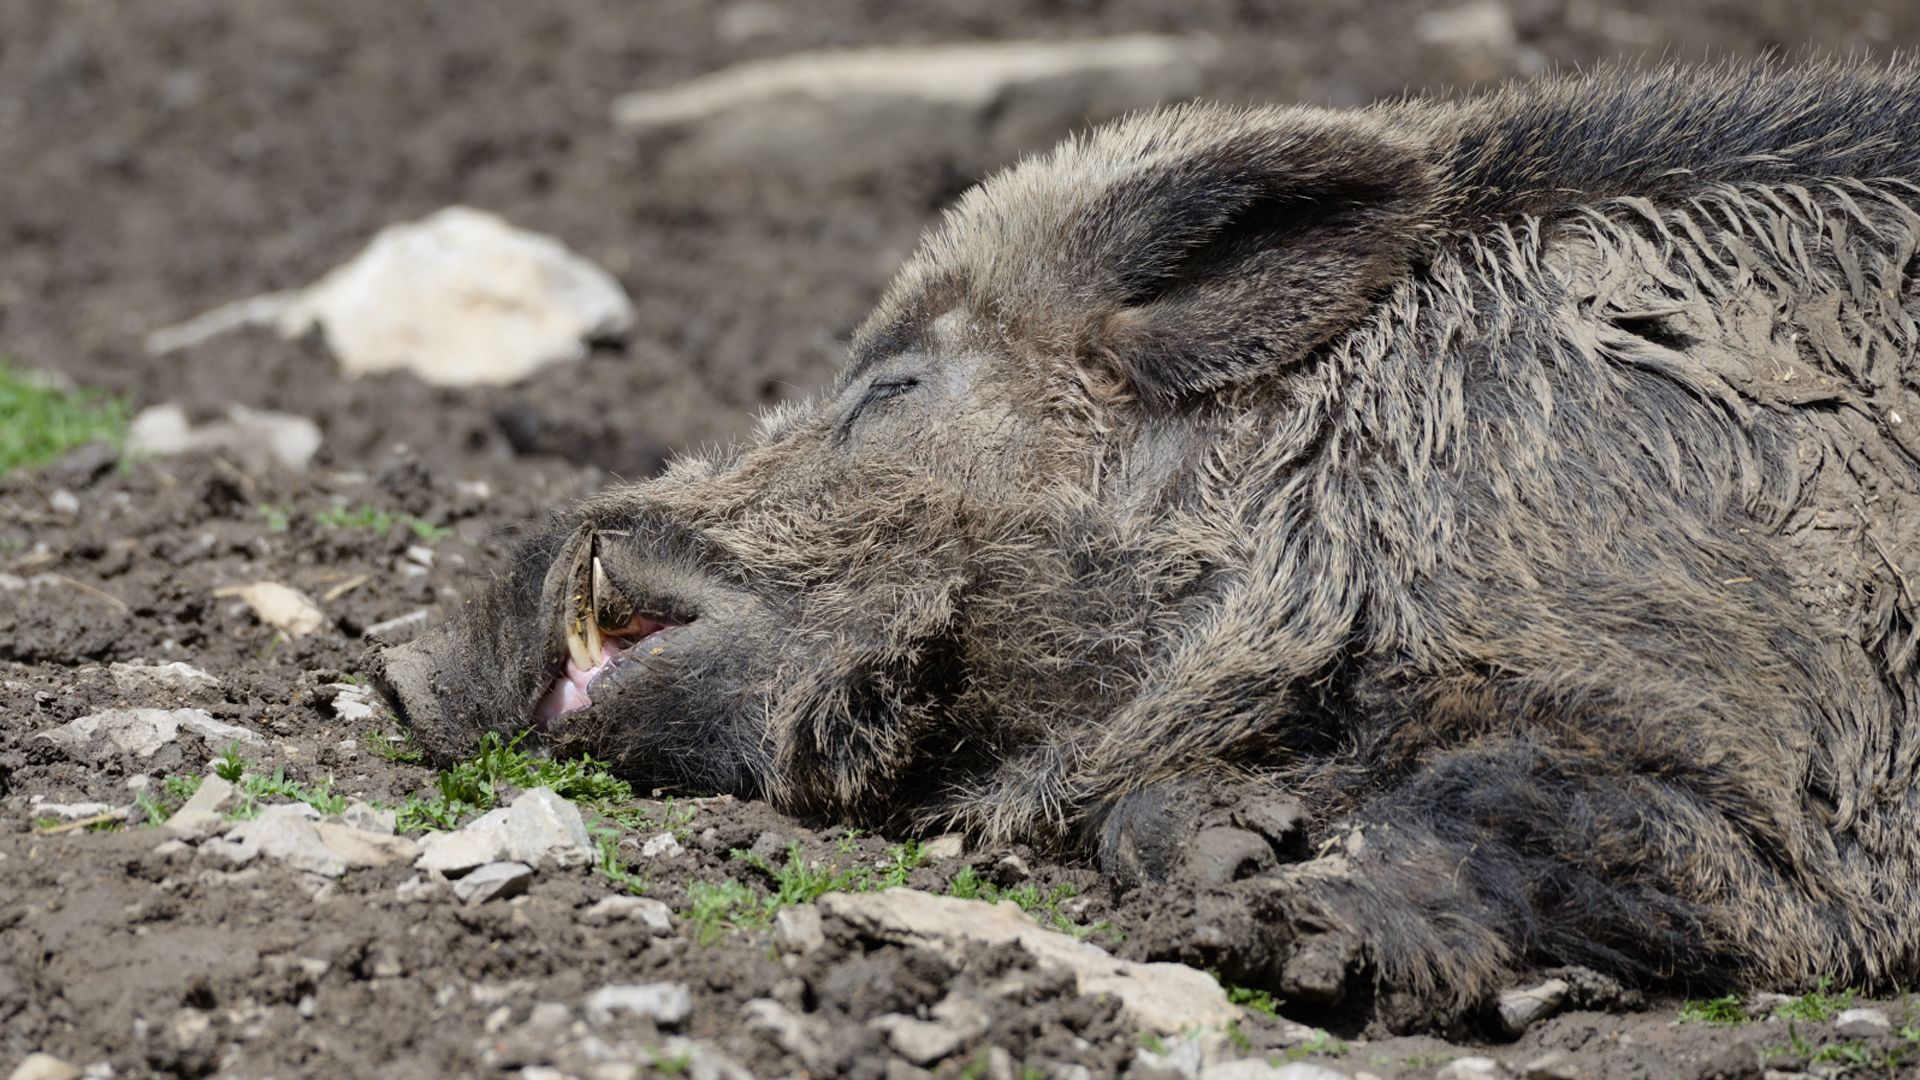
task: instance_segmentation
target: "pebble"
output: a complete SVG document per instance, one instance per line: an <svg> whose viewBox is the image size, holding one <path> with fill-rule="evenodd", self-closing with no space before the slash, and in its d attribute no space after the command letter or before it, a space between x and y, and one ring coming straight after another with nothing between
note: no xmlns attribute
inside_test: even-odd
<svg viewBox="0 0 1920 1080"><path fill-rule="evenodd" d="M739 1013L742 1024L748 1032L763 1035L788 1052L800 1058L808 1069L816 1073L823 1072L826 1063L819 1040L814 1035L806 1018L771 998L757 998L744 1003Z"/></svg>
<svg viewBox="0 0 1920 1080"><path fill-rule="evenodd" d="M1199 1071L1198 1080L1350 1080L1348 1074L1337 1069L1315 1063L1297 1062L1279 1065L1257 1058L1249 1058L1207 1066Z"/></svg>
<svg viewBox="0 0 1920 1080"><path fill-rule="evenodd" d="M487 812L461 828L450 831L428 833L420 839L421 855L414 865L420 869L434 871L453 877L469 872L480 866L500 860L506 855L506 824L509 808L501 807Z"/></svg>
<svg viewBox="0 0 1920 1080"><path fill-rule="evenodd" d="M393 809L378 809L364 802L356 800L348 805L341 815L343 821L348 825L364 831L391 835L396 832L397 814Z"/></svg>
<svg viewBox="0 0 1920 1080"><path fill-rule="evenodd" d="M331 878L344 875L348 862L324 842L316 825L317 811L302 802L264 806L254 819L237 823L228 830L226 842L287 864L293 868ZM245 862L253 856L247 855L234 861Z"/></svg>
<svg viewBox="0 0 1920 1080"><path fill-rule="evenodd" d="M167 820L164 826L178 837L196 840L212 835L226 826L223 810L235 792L235 785L213 773L203 777L193 796Z"/></svg>
<svg viewBox="0 0 1920 1080"><path fill-rule="evenodd" d="M49 506L55 512L69 517L78 516L81 507L79 499L74 493L63 488L54 490L49 497Z"/></svg>
<svg viewBox="0 0 1920 1080"><path fill-rule="evenodd" d="M920 849L927 858L935 860L947 860L957 858L963 855L965 851L964 837L957 833L948 833L928 841Z"/></svg>
<svg viewBox="0 0 1920 1080"><path fill-rule="evenodd" d="M262 623L279 630L289 638L298 638L317 632L329 624L323 610L310 597L298 590L277 582L263 581L240 586L227 586L214 591L216 597L238 597L252 610Z"/></svg>
<svg viewBox="0 0 1920 1080"><path fill-rule="evenodd" d="M529 789L516 797L510 805L504 824L505 845L509 859L533 865L551 864L563 867L586 866L594 861L593 846L578 808L549 788Z"/></svg>
<svg viewBox="0 0 1920 1080"><path fill-rule="evenodd" d="M524 892L532 880L533 872L529 866L515 862L495 862L479 867L453 883L453 890L456 897L470 906L491 900L507 898Z"/></svg>
<svg viewBox="0 0 1920 1080"><path fill-rule="evenodd" d="M236 741L259 747L267 745L263 738L249 729L215 720L209 713L199 709L128 708L109 710L84 716L36 736L73 751L84 750L98 738L119 752L147 758L177 738L182 729L199 734L215 745Z"/></svg>
<svg viewBox="0 0 1920 1080"><path fill-rule="evenodd" d="M342 859L348 867L381 867L397 862L411 862L419 856L419 845L411 838L394 835L391 830L384 832L357 828L349 824L321 821L314 826L323 844Z"/></svg>
<svg viewBox="0 0 1920 1080"><path fill-rule="evenodd" d="M274 465L296 472L305 471L322 442L320 427L312 420L302 416L229 405L224 419L196 425L190 422L183 407L170 403L147 407L130 422L127 435L128 453L158 458L198 452L213 453L236 459L249 471L262 472Z"/></svg>
<svg viewBox="0 0 1920 1080"><path fill-rule="evenodd" d="M1526 1063L1523 1067L1522 1071L1527 1080L1578 1080L1579 1074L1570 1055L1563 1051L1554 1050L1546 1053Z"/></svg>
<svg viewBox="0 0 1920 1080"><path fill-rule="evenodd" d="M617 894L604 897L582 911L580 919L589 926L604 926L616 921L627 920L639 922L657 933L671 933L673 926L672 908L657 899Z"/></svg>
<svg viewBox="0 0 1920 1080"><path fill-rule="evenodd" d="M898 1014L885 1015L870 1021L868 1026L882 1032L896 1052L918 1065L930 1065L951 1055L969 1041L985 1033L991 1025L991 1015L982 1004L972 999L950 996L933 1006L930 1019L924 1020Z"/></svg>
<svg viewBox="0 0 1920 1080"><path fill-rule="evenodd" d="M363 684L341 683L326 684L322 689L334 692L329 706L336 718L348 723L357 723L374 718L379 711L372 688Z"/></svg>
<svg viewBox="0 0 1920 1080"><path fill-rule="evenodd" d="M1845 1009L1836 1018L1836 1030L1840 1035L1851 1038L1874 1038L1892 1034L1892 1023L1888 1016L1880 1009L1865 1007Z"/></svg>
<svg viewBox="0 0 1920 1080"><path fill-rule="evenodd" d="M1497 1060L1482 1056L1468 1056L1456 1059L1440 1069L1436 1076L1436 1080L1500 1080L1507 1075L1505 1068Z"/></svg>
<svg viewBox="0 0 1920 1080"><path fill-rule="evenodd" d="M73 820L96 817L113 809L108 804L100 802L59 803L45 802L32 804L31 809L35 817L44 816L58 817L64 820Z"/></svg>
<svg viewBox="0 0 1920 1080"><path fill-rule="evenodd" d="M775 914L772 938L774 945L783 952L800 955L809 954L826 944L821 913L815 905L805 904L782 908Z"/></svg>
<svg viewBox="0 0 1920 1080"><path fill-rule="evenodd" d="M684 849L672 832L662 832L646 840L641 846L640 853L642 857L651 858L675 857L683 853Z"/></svg>
<svg viewBox="0 0 1920 1080"><path fill-rule="evenodd" d="M1565 980L1550 979L1534 987L1507 991L1500 994L1497 1001L1497 1012L1502 1027L1508 1036L1517 1038L1535 1023L1559 1010L1564 1003L1571 988Z"/></svg>
<svg viewBox="0 0 1920 1080"><path fill-rule="evenodd" d="M28 1055L8 1074L8 1080L78 1080L83 1074L81 1069L50 1054L36 1052Z"/></svg>
<svg viewBox="0 0 1920 1080"><path fill-rule="evenodd" d="M140 661L110 663L108 673L117 693L128 699L150 699L167 694L190 696L218 690L221 684L219 680L202 670L181 662L155 665Z"/></svg>
<svg viewBox="0 0 1920 1080"><path fill-rule="evenodd" d="M673 1028L685 1020L693 1008L690 988L684 983L657 982L642 984L611 984L600 988L587 997L583 1005L586 1014L602 1023L612 1021L617 1013L649 1019L661 1026Z"/></svg>

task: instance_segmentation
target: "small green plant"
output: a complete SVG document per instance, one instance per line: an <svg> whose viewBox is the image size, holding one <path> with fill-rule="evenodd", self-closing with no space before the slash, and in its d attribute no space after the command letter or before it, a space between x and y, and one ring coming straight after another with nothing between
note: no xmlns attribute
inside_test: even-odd
<svg viewBox="0 0 1920 1080"><path fill-rule="evenodd" d="M256 511L265 521L269 530L273 532L284 532L288 530L292 511L284 505L270 504L263 504L256 505Z"/></svg>
<svg viewBox="0 0 1920 1080"><path fill-rule="evenodd" d="M1273 1017L1278 1017L1278 1006L1270 992L1263 990L1235 985L1222 980L1217 971L1209 971L1226 991L1230 1003Z"/></svg>
<svg viewBox="0 0 1920 1080"><path fill-rule="evenodd" d="M437 773L434 792L408 799L398 810L398 828L404 832L452 828L469 815L483 813L497 806L502 789L546 787L619 825L643 829L653 822L637 805L631 785L608 772L606 764L588 756L560 761L533 754L521 748L526 732L507 741L494 732L484 735L475 757Z"/></svg>
<svg viewBox="0 0 1920 1080"><path fill-rule="evenodd" d="M664 1075L673 1076L683 1075L691 1071L692 1059L689 1053L668 1055L656 1050L653 1055L651 1064L654 1070Z"/></svg>
<svg viewBox="0 0 1920 1080"><path fill-rule="evenodd" d="M1242 1053L1250 1053L1253 1048L1252 1042L1240 1028L1238 1020L1230 1020L1225 1026L1224 1033L1235 1049Z"/></svg>
<svg viewBox="0 0 1920 1080"><path fill-rule="evenodd" d="M1165 1055L1168 1048L1164 1038L1152 1032L1143 1032L1140 1037L1141 1046L1153 1054Z"/></svg>
<svg viewBox="0 0 1920 1080"><path fill-rule="evenodd" d="M54 389L19 372L0 359L0 475L19 468L30 468L50 462L68 451L94 441L105 440L118 444L124 437L128 411L126 400L90 392L70 392Z"/></svg>
<svg viewBox="0 0 1920 1080"><path fill-rule="evenodd" d="M755 893L743 883L735 881L696 882L689 885L685 919L695 927L696 939L701 945L712 945L728 931L745 927L756 928L763 925L765 911Z"/></svg>
<svg viewBox="0 0 1920 1080"><path fill-rule="evenodd" d="M313 519L321 525L333 528L362 529L385 534L396 524L402 524L418 538L429 543L436 542L452 534L452 530L409 515L401 514L397 515L363 504L353 509L342 506L328 508L315 514Z"/></svg>
<svg viewBox="0 0 1920 1080"><path fill-rule="evenodd" d="M363 746L375 756L396 764L421 764L424 760L424 753L412 742L410 734L402 732L368 732L363 739ZM388 719L390 723L397 723L390 713Z"/></svg>
<svg viewBox="0 0 1920 1080"><path fill-rule="evenodd" d="M1748 1019L1740 996L1732 994L1706 1000L1688 1000L1680 1007L1679 1018L1681 1022L1732 1025L1745 1023Z"/></svg>
<svg viewBox="0 0 1920 1080"><path fill-rule="evenodd" d="M647 884L645 880L631 871L620 857L618 851L619 833L617 829L602 827L591 830L596 847L595 870L632 895L644 895L647 891Z"/></svg>
<svg viewBox="0 0 1920 1080"><path fill-rule="evenodd" d="M212 765L215 775L230 783L238 783L246 771L248 762L241 752L238 741L231 741Z"/></svg>
<svg viewBox="0 0 1920 1080"><path fill-rule="evenodd" d="M1031 883L1003 890L982 878L970 865L961 869L949 883L948 894L957 898L982 900L991 903L1009 900L1040 922L1080 940L1101 934L1116 943L1124 940L1124 936L1105 920L1083 926L1059 911L1059 903L1078 895L1078 888L1070 883L1061 884L1043 894L1039 886Z"/></svg>
<svg viewBox="0 0 1920 1080"><path fill-rule="evenodd" d="M1325 1030L1315 1029L1313 1037L1305 1042L1287 1049L1285 1053L1285 1060L1290 1063L1299 1061L1310 1056L1340 1057L1348 1053L1351 1048L1345 1042L1335 1039Z"/></svg>
<svg viewBox="0 0 1920 1080"><path fill-rule="evenodd" d="M330 776L315 787L290 779L281 765L269 776L248 773L239 782L239 801L229 816L240 820L258 816L262 801L269 799L286 799L307 804L323 815L341 814L346 808L347 800L332 790L333 780Z"/></svg>
<svg viewBox="0 0 1920 1080"><path fill-rule="evenodd" d="M1824 1022L1851 1006L1855 995L1853 990L1845 990L1837 994L1831 993L1831 979L1823 976L1814 989L1780 1007L1776 1013L1791 1020L1799 1020L1811 1022Z"/></svg>

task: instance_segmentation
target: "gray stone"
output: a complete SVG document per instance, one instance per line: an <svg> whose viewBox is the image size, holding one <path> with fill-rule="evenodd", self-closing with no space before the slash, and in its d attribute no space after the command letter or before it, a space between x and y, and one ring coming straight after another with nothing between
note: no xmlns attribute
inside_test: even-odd
<svg viewBox="0 0 1920 1080"><path fill-rule="evenodd" d="M1497 1011L1501 1025L1508 1036L1517 1038L1535 1023L1557 1012L1564 1003L1571 988L1564 980L1550 979L1534 987L1507 991L1500 994L1497 1001Z"/></svg>
<svg viewBox="0 0 1920 1080"><path fill-rule="evenodd" d="M234 741L263 747L267 744L262 737L243 727L218 721L201 709L126 708L109 710L84 716L37 736L71 751L84 751L97 739L116 751L140 757L149 757L176 738L182 730L195 732L216 745Z"/></svg>
<svg viewBox="0 0 1920 1080"><path fill-rule="evenodd" d="M772 937L774 945L783 952L803 955L808 954L825 944L822 915L816 906L808 904L782 908L775 915Z"/></svg>
<svg viewBox="0 0 1920 1080"><path fill-rule="evenodd" d="M777 1001L767 998L760 998L747 1001L740 1009L741 1022L748 1032L762 1035L781 1048L801 1059L808 1069L818 1073L825 1071L827 1063L818 1035L819 1022L796 1013Z"/></svg>
<svg viewBox="0 0 1920 1080"><path fill-rule="evenodd" d="M581 920L591 926L603 926L618 921L629 920L641 923L658 934L672 933L673 915L670 907L657 899L616 894L604 897L581 912Z"/></svg>
<svg viewBox="0 0 1920 1080"><path fill-rule="evenodd" d="M35 1052L24 1058L8 1075L8 1080L78 1080L83 1074L81 1069L61 1059L45 1053Z"/></svg>
<svg viewBox="0 0 1920 1080"><path fill-rule="evenodd" d="M865 938L927 948L959 964L986 947L1014 943L1031 955L1040 966L1072 973L1080 994L1113 996L1132 1025L1166 1034L1193 1027L1224 1026L1242 1015L1212 978L1192 968L1172 963L1143 964L1117 959L1098 947L1037 925L1010 900L993 905L906 889L891 889L869 894L833 893L822 897L818 906L825 917L837 920Z"/></svg>
<svg viewBox="0 0 1920 1080"><path fill-rule="evenodd" d="M1843 1010L1836 1018L1835 1024L1838 1034L1850 1038L1876 1038L1891 1034L1893 1026L1887 1014L1876 1008L1860 1007Z"/></svg>
<svg viewBox="0 0 1920 1080"><path fill-rule="evenodd" d="M509 808L496 808L457 830L429 833L420 838L421 855L414 865L420 869L436 871L452 878L469 872L480 866L505 859L507 850L506 824Z"/></svg>
<svg viewBox="0 0 1920 1080"><path fill-rule="evenodd" d="M909 161L947 160L970 175L1052 143L1073 128L1195 94L1220 50L1212 38L1139 35L1062 42L1010 41L799 53L740 64L665 89L625 95L612 106L616 123L639 134L668 136L653 146L667 172L682 175L778 175L785 185L824 186Z"/></svg>
<svg viewBox="0 0 1920 1080"><path fill-rule="evenodd" d="M391 831L383 832L362 829L346 824L323 821L316 824L315 828L323 844L342 859L349 868L380 867L399 862L410 862L419 857L419 845L410 838L394 835Z"/></svg>
<svg viewBox="0 0 1920 1080"><path fill-rule="evenodd" d="M249 470L262 471L272 466L303 472L323 441L318 425L308 418L277 412L255 410L236 404L227 406L225 419L194 425L178 404L160 404L141 411L128 426L127 451L137 455L164 457L190 453L218 453L236 460Z"/></svg>
<svg viewBox="0 0 1920 1080"><path fill-rule="evenodd" d="M1511 13L1501 0L1472 0L1457 6L1423 13L1414 22L1414 37L1424 43L1458 50L1503 53L1512 51L1518 42L1518 37Z"/></svg>
<svg viewBox="0 0 1920 1080"><path fill-rule="evenodd" d="M960 834L948 833L925 842L921 850L926 857L933 860L947 860L957 858L965 853L964 837Z"/></svg>
<svg viewBox="0 0 1920 1080"><path fill-rule="evenodd" d="M611 984L600 988L587 997L583 1006L588 1016L604 1024L622 1015L646 1018L663 1027L675 1027L685 1020L693 1009L690 989L683 983L656 982L643 984Z"/></svg>
<svg viewBox="0 0 1920 1080"><path fill-rule="evenodd" d="M215 774L209 774L202 779L198 788L182 807L169 817L165 827L176 835L188 839L199 839L213 834L225 826L223 812L236 790L233 784Z"/></svg>
<svg viewBox="0 0 1920 1080"><path fill-rule="evenodd" d="M990 1026L991 1018L986 1008L975 1000L950 996L934 1006L931 1019L923 1020L898 1014L885 1015L869 1021L869 1026L883 1033L894 1050L909 1061L924 1066L943 1060L973 1039L985 1033Z"/></svg>
<svg viewBox="0 0 1920 1080"><path fill-rule="evenodd" d="M1348 1074L1337 1069L1316 1063L1298 1062L1279 1065L1257 1058L1249 1058L1207 1066L1198 1073L1199 1080L1350 1080Z"/></svg>
<svg viewBox="0 0 1920 1080"><path fill-rule="evenodd" d="M684 849L672 832L662 832L647 839L641 846L640 853L642 857L651 858L674 857L683 854Z"/></svg>
<svg viewBox="0 0 1920 1080"><path fill-rule="evenodd" d="M117 693L124 698L136 698L149 701L164 696L196 698L209 696L220 687L219 681L208 673L184 663L150 664L143 661L114 662L108 666L108 673Z"/></svg>
<svg viewBox="0 0 1920 1080"><path fill-rule="evenodd" d="M66 821L97 817L114 808L103 802L60 803L48 802L32 803L31 810L35 817L56 817Z"/></svg>
<svg viewBox="0 0 1920 1080"><path fill-rule="evenodd" d="M1501 1063L1494 1059L1481 1056L1468 1056L1456 1059L1441 1068L1436 1075L1436 1080L1500 1080L1509 1074Z"/></svg>
<svg viewBox="0 0 1920 1080"><path fill-rule="evenodd" d="M565 867L589 865L594 857L592 843L577 806L547 788L536 788L522 792L510 805L504 828L508 856L513 860L534 865L549 863Z"/></svg>
<svg viewBox="0 0 1920 1080"><path fill-rule="evenodd" d="M1579 1072L1574 1065L1571 1056L1564 1051L1554 1050L1541 1055L1526 1063L1521 1070L1526 1080L1578 1080Z"/></svg>
<svg viewBox="0 0 1920 1080"><path fill-rule="evenodd" d="M456 897L468 905L477 905L490 900L509 898L525 891L533 877L533 870L524 864L513 862L494 862L479 867L454 882L452 888Z"/></svg>
<svg viewBox="0 0 1920 1080"><path fill-rule="evenodd" d="M263 807L254 819L236 823L228 832L226 840L243 848L252 848L260 855L279 861L294 868L326 877L338 877L344 874L348 864L343 857L327 846L316 826L317 811L302 802Z"/></svg>
<svg viewBox="0 0 1920 1080"><path fill-rule="evenodd" d="M397 814L393 809L381 809L357 800L348 805L341 815L342 821L346 824L360 830L391 835L396 832Z"/></svg>
<svg viewBox="0 0 1920 1080"><path fill-rule="evenodd" d="M263 581L243 585L223 587L214 591L216 597L239 597L262 623L279 630L291 640L320 631L330 624L321 607L301 591L277 582Z"/></svg>
<svg viewBox="0 0 1920 1080"><path fill-rule="evenodd" d="M333 697L329 704L334 716L345 723L356 724L374 718L379 708L373 690L365 685L349 683L332 683L322 688L333 692Z"/></svg>

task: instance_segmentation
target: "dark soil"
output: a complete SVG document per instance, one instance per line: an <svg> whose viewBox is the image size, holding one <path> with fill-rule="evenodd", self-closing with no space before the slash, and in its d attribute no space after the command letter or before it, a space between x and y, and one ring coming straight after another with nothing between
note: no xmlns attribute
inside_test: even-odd
<svg viewBox="0 0 1920 1080"><path fill-rule="evenodd" d="M755 410L822 383L838 363L844 340L933 214L986 166L961 154L906 160L846 180L828 191L775 171L696 180L660 168L660 148L616 132L607 108L623 92L684 80L732 62L818 47L1040 36L1208 31L1221 39L1208 96L1247 101L1359 102L1621 57L1735 56L1812 47L1886 51L1920 42L1920 9L1902 0L1512 0L1516 44L1492 49L1439 47L1410 32L1425 6L1411 0L988 0L935 9L867 0L397 3L391 0L166 0L0 4L0 356L80 385L126 394L136 407L178 401L196 413L233 403L311 417L326 435L316 465L304 475L250 473L212 457L118 465L87 452L0 482L0 1069L40 1050L118 1075L463 1075L552 1064L584 1071L583 1039L714 1047L756 1074L913 1075L860 1021L938 1000L950 986L1018 973L1020 955L983 955L960 969L894 948L839 941L789 967L758 928L654 937L637 927L592 928L578 911L616 887L604 876L542 873L525 899L465 907L444 898L406 901L397 889L414 871L357 871L319 892L303 875L268 863L232 873L154 852L165 836L149 828L44 833L34 801L126 803L131 779L200 774L221 748L186 736L149 759L68 754L33 735L124 701L105 665L183 660L221 680L192 703L273 743L254 766L394 802L432 785L429 772L368 749L380 725L335 718L330 685L355 671L369 626L422 610L430 622L454 609L543 510L616 480L654 472L671 448L738 437ZM344 380L321 348L260 333L234 334L158 360L142 351L143 334L236 298L309 283L381 228L457 202L556 237L617 276L636 302L630 337L581 363L509 388L447 390L399 376ZM1560 1050L1583 1077L1758 1077L1764 1067L1833 1072L1854 1060L1828 1024L1678 1023L1676 1003L1554 1017L1512 1044L1392 1038L1315 1017L1343 1041L1294 1054L1351 1072L1428 1077L1452 1058L1484 1054L1517 1067ZM849 867L885 862L893 841L790 820L752 803L701 803L684 827L689 853L650 861L627 852L651 895L682 909L692 882L739 880L764 889L734 847L778 855L791 841L811 859ZM1058 1076L1126 1072L1141 1042L1110 1004L1076 999L1069 987L1034 974L1020 1001L939 1070L954 1075L998 1046L1015 1065ZM1042 895L1078 894L1059 910L1099 942L1138 928L1086 868L1049 864L1030 853L972 852L913 871L912 884L944 891L964 868L1004 886L1021 884L1020 854ZM534 1030L538 1002L578 1003L606 982L689 983L696 1007L679 1030ZM322 597L330 623L320 633L283 643L221 586L277 580ZM747 1030L738 1009L759 996L835 1022L824 1057L811 1065ZM436 526L423 538L404 519L384 530L324 523L323 511L361 506ZM1256 1011L1241 1028L1250 1053L1275 1045L1284 1028ZM1861 1075L1885 1074L1904 1042L1858 1045Z"/></svg>

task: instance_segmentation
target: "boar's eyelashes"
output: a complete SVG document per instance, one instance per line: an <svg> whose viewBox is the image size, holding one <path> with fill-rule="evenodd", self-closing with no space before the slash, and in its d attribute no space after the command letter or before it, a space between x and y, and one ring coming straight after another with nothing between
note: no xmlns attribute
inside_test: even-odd
<svg viewBox="0 0 1920 1080"><path fill-rule="evenodd" d="M1097 348L1117 365L1136 396L1150 406L1166 406L1299 361L1358 320L1409 266L1431 210L1434 168L1418 145L1394 136L1379 124L1330 120L1320 130L1244 131L1199 152L1149 170L1113 186L1111 216L1135 223L1116 250L1115 284L1120 304L1099 323Z"/></svg>

